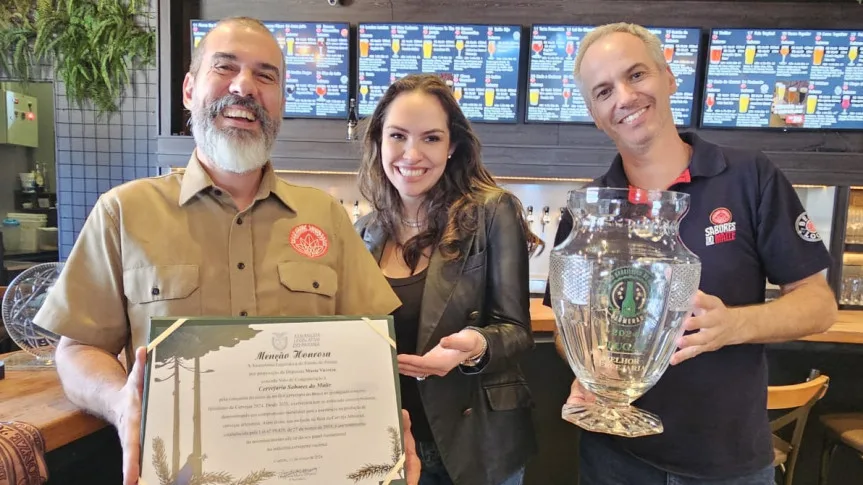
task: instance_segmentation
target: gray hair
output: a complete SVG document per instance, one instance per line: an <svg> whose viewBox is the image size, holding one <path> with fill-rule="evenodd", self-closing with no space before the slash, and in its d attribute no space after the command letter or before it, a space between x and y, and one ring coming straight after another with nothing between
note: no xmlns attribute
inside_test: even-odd
<svg viewBox="0 0 863 485"><path fill-rule="evenodd" d="M207 40L210 34L220 26L225 24L234 23L260 30L272 36L272 33L262 21L251 17L241 16L235 16L222 19L202 38L197 47L193 50L190 64L189 71L193 76L197 74L201 66ZM282 75L284 75L285 65L284 55L282 58ZM276 41L275 36L272 40Z"/></svg>
<svg viewBox="0 0 863 485"><path fill-rule="evenodd" d="M585 54L591 45L607 36L616 33L628 33L640 39L644 44L649 54L652 58L659 69L664 71L668 66L663 53L662 44L659 38L643 26L630 23L620 22L598 26L592 30L581 40L574 65L574 77L577 85L586 104L590 106L589 98L585 92L581 76L581 65Z"/></svg>

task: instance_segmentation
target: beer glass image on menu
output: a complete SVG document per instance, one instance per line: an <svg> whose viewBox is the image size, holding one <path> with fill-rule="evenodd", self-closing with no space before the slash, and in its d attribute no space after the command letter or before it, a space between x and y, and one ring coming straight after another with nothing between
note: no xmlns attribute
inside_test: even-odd
<svg viewBox="0 0 863 485"><path fill-rule="evenodd" d="M391 47L393 54L397 56L400 50L400 39L392 39L391 46Z"/></svg>
<svg viewBox="0 0 863 485"><path fill-rule="evenodd" d="M753 64L756 56L757 49L755 45L747 45L745 49L745 61L744 59L745 64L749 65Z"/></svg>
<svg viewBox="0 0 863 485"><path fill-rule="evenodd" d="M813 65L821 65L823 61L825 50L825 46L815 46L813 52Z"/></svg>
<svg viewBox="0 0 863 485"><path fill-rule="evenodd" d="M365 84L364 84L360 86L360 92L362 96L362 101L365 102L367 101L367 96L369 92L369 86Z"/></svg>
<svg viewBox="0 0 863 485"><path fill-rule="evenodd" d="M459 58L460 57L462 56L462 52L464 48L464 40L460 39L456 40L455 45L458 53Z"/></svg>
<svg viewBox="0 0 863 485"><path fill-rule="evenodd" d="M679 240L679 223L688 211L690 195L671 191L649 191L632 188L593 188L576 189L569 193L568 208L576 222L567 239L551 251L549 266L549 284L551 304L568 363L581 384L596 396L596 401L577 405L564 404L561 413L563 419L589 431L632 437L663 433L662 417L632 406L633 402L654 386L668 367L677 339L684 333L683 322L692 312L692 300L698 288L701 271L700 259Z"/></svg>
<svg viewBox="0 0 863 485"><path fill-rule="evenodd" d="M543 49L544 46L542 40L534 40L532 43L532 49L534 53L534 55L539 55Z"/></svg>
<svg viewBox="0 0 863 485"><path fill-rule="evenodd" d="M425 59L429 59L432 57L433 49L433 41L431 40L424 40L423 43L423 56Z"/></svg>
<svg viewBox="0 0 863 485"><path fill-rule="evenodd" d="M781 82L775 83L774 98L774 103L782 103L785 101L786 89L786 84Z"/></svg>
<svg viewBox="0 0 863 485"><path fill-rule="evenodd" d="M707 96L706 100L706 104L711 111L713 110L712 109L715 104L715 93L708 93Z"/></svg>
<svg viewBox="0 0 863 485"><path fill-rule="evenodd" d="M786 58L787 56L790 52L790 46L786 44L783 44L780 48L780 53L782 56L782 61L780 61L784 64L786 62Z"/></svg>
<svg viewBox="0 0 863 485"><path fill-rule="evenodd" d="M574 42L572 41L568 41L570 42L567 42L565 47L565 51L567 55L567 59L571 58L575 51Z"/></svg>
<svg viewBox="0 0 863 485"><path fill-rule="evenodd" d="M675 49L675 46L672 44L666 44L663 49L664 56L666 63L670 63L672 62Z"/></svg>
<svg viewBox="0 0 863 485"><path fill-rule="evenodd" d="M799 94L799 90L798 86L790 86L787 91L788 103L793 104L799 104L800 102Z"/></svg>
<svg viewBox="0 0 863 485"><path fill-rule="evenodd" d="M369 57L370 43L369 39L362 39L359 41L360 51L360 57Z"/></svg>
<svg viewBox="0 0 863 485"><path fill-rule="evenodd" d="M485 105L486 107L490 107L494 105L495 95L495 89L493 88L486 88L485 91Z"/></svg>
<svg viewBox="0 0 863 485"><path fill-rule="evenodd" d="M535 106L539 104L540 94L540 89L538 88L531 88L529 92L529 98L530 104Z"/></svg>
<svg viewBox="0 0 863 485"><path fill-rule="evenodd" d="M294 56L294 52L295 38L293 37L290 37L286 38L286 55L290 56Z"/></svg>
<svg viewBox="0 0 863 485"><path fill-rule="evenodd" d="M710 50L710 63L716 64L720 62L722 58L723 46L712 46Z"/></svg>
<svg viewBox="0 0 863 485"><path fill-rule="evenodd" d="M809 89L808 86L800 86L798 92L799 102L801 103L805 103L807 98Z"/></svg>
<svg viewBox="0 0 863 485"><path fill-rule="evenodd" d="M808 94L806 101L806 114L815 114L817 107L817 96L813 94Z"/></svg>
<svg viewBox="0 0 863 485"><path fill-rule="evenodd" d="M859 47L855 45L856 46L850 46L849 49L848 53L849 63L854 63L858 56L859 51Z"/></svg>
<svg viewBox="0 0 863 485"><path fill-rule="evenodd" d="M460 103L461 98L462 100L463 94L463 88L460 86L458 86L454 88L453 94L456 101Z"/></svg>
<svg viewBox="0 0 863 485"><path fill-rule="evenodd" d="M741 93L739 97L739 104L738 108L740 113L747 113L749 108L750 100L750 93Z"/></svg>
<svg viewBox="0 0 863 485"><path fill-rule="evenodd" d="M842 111L845 112L850 108L851 104L851 96L849 95L843 95L842 97L841 104Z"/></svg>
<svg viewBox="0 0 863 485"><path fill-rule="evenodd" d="M495 41L491 40L488 43L487 49L489 54L489 58L493 58L496 51L496 45Z"/></svg>

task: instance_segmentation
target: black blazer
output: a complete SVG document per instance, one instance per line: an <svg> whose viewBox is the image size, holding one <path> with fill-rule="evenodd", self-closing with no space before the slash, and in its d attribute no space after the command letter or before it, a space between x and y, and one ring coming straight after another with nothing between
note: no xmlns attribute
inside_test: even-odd
<svg viewBox="0 0 863 485"><path fill-rule="evenodd" d="M474 368L459 366L443 377L431 377L419 383L421 398L436 442L447 470L456 485L498 485L527 462L537 448L531 414L533 400L517 360L535 346L530 325L527 243L512 194L495 194L485 202L476 233L461 242L461 257L447 263L437 249L431 254L422 301L417 348L420 356L435 347L442 338L469 326L478 327L488 342L488 351L480 366ZM386 240L381 227L373 222L374 214L368 214L354 225L368 248L379 263Z"/></svg>

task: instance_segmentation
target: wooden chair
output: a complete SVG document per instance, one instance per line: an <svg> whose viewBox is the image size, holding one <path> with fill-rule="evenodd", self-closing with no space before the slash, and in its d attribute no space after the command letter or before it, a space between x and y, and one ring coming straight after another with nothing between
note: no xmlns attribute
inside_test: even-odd
<svg viewBox="0 0 863 485"><path fill-rule="evenodd" d="M840 445L850 448L863 460L863 413L844 413L842 414L827 414L820 417L820 421L826 427L826 432L819 476L819 485L826 485L833 454Z"/></svg>
<svg viewBox="0 0 863 485"><path fill-rule="evenodd" d="M803 383L783 386L768 386L767 410L780 410L793 409L770 422L773 433L774 457L773 465L780 468L783 478L781 485L792 485L794 471L805 426L811 409L817 401L823 397L827 390L830 378L822 374ZM795 424L790 442L779 437L776 433L790 424Z"/></svg>

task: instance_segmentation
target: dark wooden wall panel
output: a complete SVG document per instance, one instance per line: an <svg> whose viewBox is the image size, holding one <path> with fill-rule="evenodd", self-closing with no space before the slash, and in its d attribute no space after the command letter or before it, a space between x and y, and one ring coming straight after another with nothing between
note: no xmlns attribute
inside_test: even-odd
<svg viewBox="0 0 863 485"><path fill-rule="evenodd" d="M233 0L197 0L181 9L160 9L160 16L177 12L197 18L216 19L239 14L274 20L366 22L370 21L515 23L526 27L535 22L598 24L623 20L655 25L702 27L859 28L863 25L863 7L854 0L829 1L729 0L508 0L485 1L463 0L395 0L389 1L343 0L343 6L330 7L325 0L263 0L245 3ZM612 141L592 125L522 124L512 125L474 124L484 147L484 159L495 175L526 177L590 178L602 173L616 152ZM707 139L722 144L764 150L795 184L863 185L863 133L839 132L799 132L727 130L703 130L691 128ZM274 165L282 169L355 171L359 158L359 144L345 141L346 124L339 120L284 120L273 155ZM163 68L159 165L185 164L193 145L191 138L169 136L184 131L183 111L179 103L181 74L168 72ZM188 19L171 18L160 23L176 27L169 32L161 28L162 66L170 66L171 71L188 64L190 46L187 31Z"/></svg>

